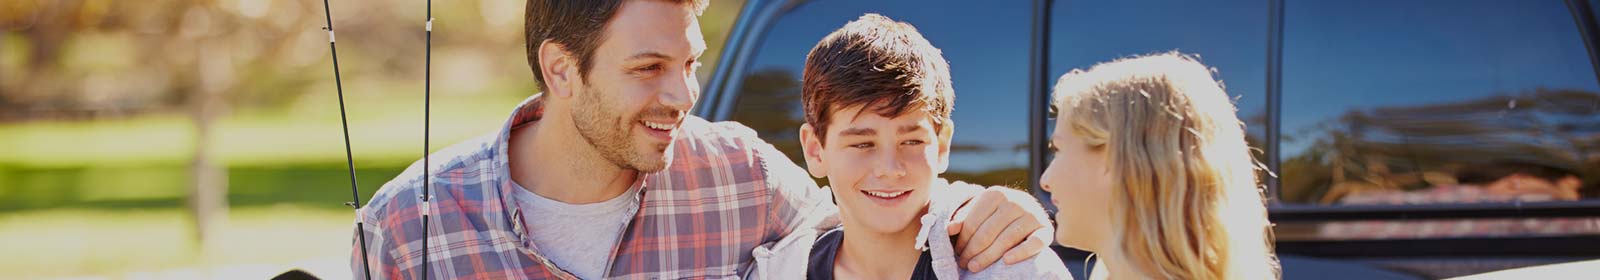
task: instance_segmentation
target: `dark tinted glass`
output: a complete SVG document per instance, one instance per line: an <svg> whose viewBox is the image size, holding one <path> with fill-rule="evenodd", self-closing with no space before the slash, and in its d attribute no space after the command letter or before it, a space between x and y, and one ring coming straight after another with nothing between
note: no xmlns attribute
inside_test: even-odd
<svg viewBox="0 0 1600 280"><path fill-rule="evenodd" d="M1289 203L1327 205L1410 205L1566 201L1594 198L1600 166L1600 91L1594 70L1571 11L1563 1L1293 1L1286 6L1283 79L1282 198ZM1393 221L1370 221L1280 225L1279 239L1419 239L1593 234L1600 231L1592 218L1521 218Z"/></svg>
<svg viewBox="0 0 1600 280"><path fill-rule="evenodd" d="M1575 200L1594 197L1600 163L1600 87L1573 16L1563 1L1292 1L1286 5L1283 84L1282 199L1294 203L1342 205L1355 204L1417 204Z"/></svg>

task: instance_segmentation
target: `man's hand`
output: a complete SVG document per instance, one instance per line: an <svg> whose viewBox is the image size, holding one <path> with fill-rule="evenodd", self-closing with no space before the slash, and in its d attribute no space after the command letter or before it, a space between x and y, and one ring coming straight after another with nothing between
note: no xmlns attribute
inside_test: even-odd
<svg viewBox="0 0 1600 280"><path fill-rule="evenodd" d="M980 271L995 263L1003 256L1006 264L1015 264L1038 254L1052 243L1054 232L1043 209L1036 199L1024 192L1002 187L990 187L958 208L947 228L948 234L957 235L955 249L958 253L958 264L973 272Z"/></svg>

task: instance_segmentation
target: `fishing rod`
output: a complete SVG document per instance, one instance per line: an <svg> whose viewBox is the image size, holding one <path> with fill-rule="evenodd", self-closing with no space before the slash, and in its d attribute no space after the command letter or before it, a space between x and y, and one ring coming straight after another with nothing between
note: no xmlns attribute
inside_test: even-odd
<svg viewBox="0 0 1600 280"><path fill-rule="evenodd" d="M425 71L424 104L423 167L423 193L420 197L421 201L421 213L423 230L422 251L422 262L421 279L427 279L429 265L428 260L429 254L428 239L430 239L429 228L429 213L433 211L430 207L431 194L430 190L429 153L429 135L431 92L431 36L433 24L433 18L431 14L431 6L432 0L427 0L427 8L425 30Z"/></svg>
<svg viewBox="0 0 1600 280"><path fill-rule="evenodd" d="M354 209L357 216L355 230L360 244L363 270L366 279L372 279L364 226L364 215L361 209L359 191L353 163L346 110L338 61L335 34L328 0L323 0L326 24L323 30L327 31L333 62L336 86L340 110L340 120L344 138L347 166L351 181L352 201L344 203ZM428 245L431 234L429 230L431 193L430 168L428 153L430 125L431 97L431 38L433 22L431 0L428 0L425 27L425 64L423 156L423 194L419 196L421 207L419 211L421 215L423 228L421 273L419 275L421 279L427 279L429 252Z"/></svg>
<svg viewBox="0 0 1600 280"><path fill-rule="evenodd" d="M340 115L341 126L343 133L347 164L347 168L350 178L350 186L353 200L344 204L353 208L357 216L355 231L360 244L362 259L362 267L366 277L363 279L371 279L366 240L363 221L364 217L361 209L359 192L356 175L354 171L346 111L338 62L334 27L331 18L331 11L328 0L323 0L324 6L326 25L323 29L327 32L333 64Z"/></svg>

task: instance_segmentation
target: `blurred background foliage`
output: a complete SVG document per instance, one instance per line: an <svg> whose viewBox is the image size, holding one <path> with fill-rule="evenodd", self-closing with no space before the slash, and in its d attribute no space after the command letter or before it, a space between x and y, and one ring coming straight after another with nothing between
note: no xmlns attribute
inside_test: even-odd
<svg viewBox="0 0 1600 280"><path fill-rule="evenodd" d="M304 268L324 278L347 279L353 214L342 204L350 199L333 70L326 37L322 2L313 0L0 0L0 199L0 267L11 278L93 277L98 278L265 278L292 268ZM351 140L362 200L422 154L424 35L427 1L331 1ZM536 91L524 53L521 0L434 1L432 151L498 128L511 108ZM701 19L709 47L700 79L710 78L725 36L743 1L714 1Z"/></svg>

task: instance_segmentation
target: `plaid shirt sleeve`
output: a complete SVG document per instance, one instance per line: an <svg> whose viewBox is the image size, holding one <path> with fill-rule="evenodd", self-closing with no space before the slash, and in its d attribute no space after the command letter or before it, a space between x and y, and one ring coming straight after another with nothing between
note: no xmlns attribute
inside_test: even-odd
<svg viewBox="0 0 1600 280"><path fill-rule="evenodd" d="M368 204L358 210L357 221L361 223L360 234L364 234L366 239L366 251L362 250L358 236L352 238L352 256L351 261L354 278L365 277L369 271L373 279L387 279L416 278L401 276L408 274L413 275L417 272L407 271L416 265L403 267L398 264L408 263L408 254L394 254L399 251L394 240L405 240L396 238L396 232L389 223L414 224L420 223L420 213L400 213L396 208L406 208L410 211L415 211L418 204L412 195L398 195L404 193L421 192L420 170L409 170L421 168L414 165L395 179L384 184L380 191L372 197ZM364 259L368 266L361 266ZM399 199L401 196L414 199ZM411 232L420 232L418 229Z"/></svg>
<svg viewBox="0 0 1600 280"><path fill-rule="evenodd" d="M381 252L388 252L394 248L389 242L384 230L379 228L383 225L373 218L372 209L382 209L382 206L369 205L357 210L356 221L359 228L354 231L364 236L356 236L352 238L352 250L351 265L353 278L366 279L361 277L372 276L372 279L392 279L398 270L393 259L387 257ZM363 249L360 238L366 238L366 247ZM380 203L384 201L375 199L371 201ZM385 187L394 183L390 181Z"/></svg>

